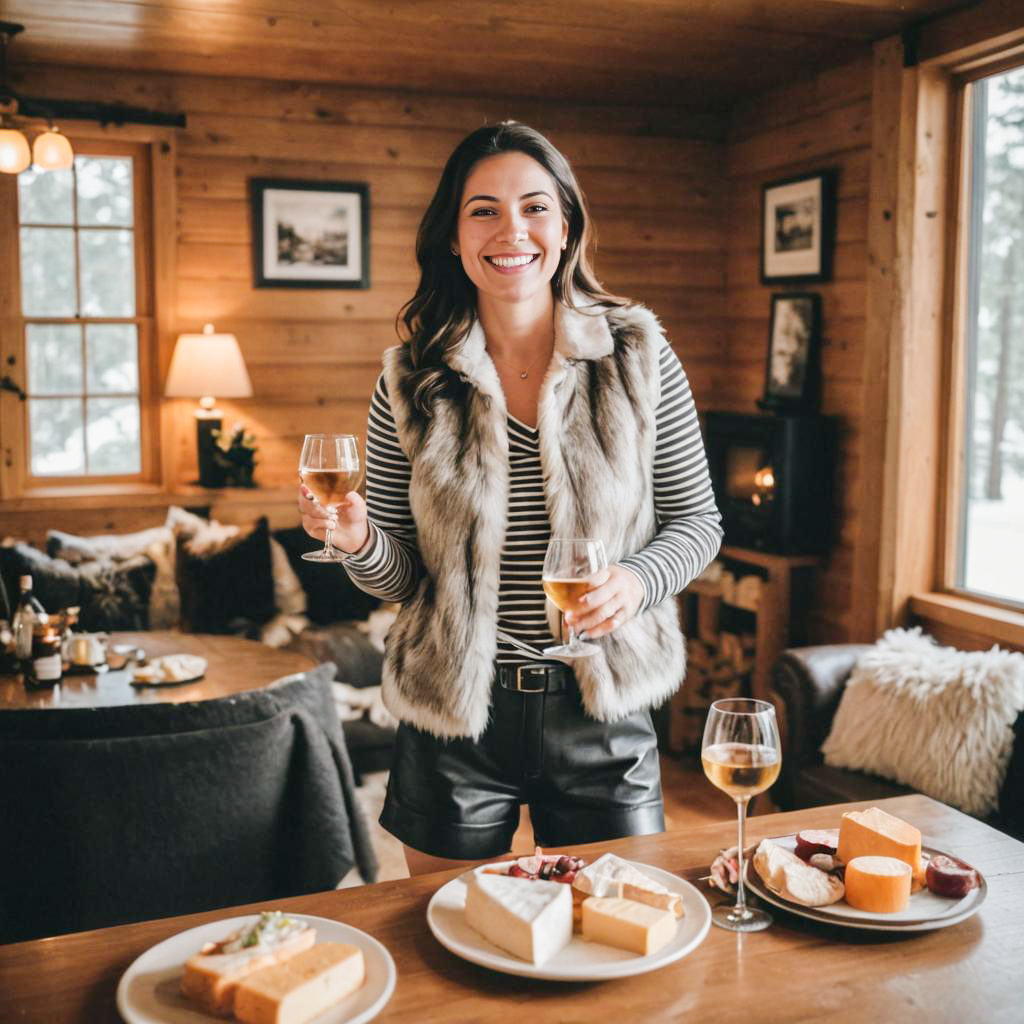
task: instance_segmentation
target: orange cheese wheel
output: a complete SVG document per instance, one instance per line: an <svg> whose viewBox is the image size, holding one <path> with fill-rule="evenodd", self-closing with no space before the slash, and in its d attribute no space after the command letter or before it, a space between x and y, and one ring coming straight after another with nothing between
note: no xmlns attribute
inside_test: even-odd
<svg viewBox="0 0 1024 1024"><path fill-rule="evenodd" d="M874 856L863 856L852 859L846 866L844 878L846 890L845 895L846 902L854 908L875 913L895 913L906 908L910 896L912 876L911 868L905 861L890 857Z"/></svg>

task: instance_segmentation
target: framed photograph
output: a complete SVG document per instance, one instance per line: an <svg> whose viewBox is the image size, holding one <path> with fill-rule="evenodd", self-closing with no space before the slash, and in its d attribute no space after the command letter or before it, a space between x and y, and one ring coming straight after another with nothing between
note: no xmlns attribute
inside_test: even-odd
<svg viewBox="0 0 1024 1024"><path fill-rule="evenodd" d="M761 283L806 283L827 281L831 278L835 223L835 170L824 170L816 173L769 183L762 187Z"/></svg>
<svg viewBox="0 0 1024 1024"><path fill-rule="evenodd" d="M253 224L254 286L258 288L369 288L369 190L366 184L255 178L251 180Z"/></svg>
<svg viewBox="0 0 1024 1024"><path fill-rule="evenodd" d="M771 323L764 396L759 404L763 408L794 411L811 409L817 404L820 381L820 339L821 315L820 296L813 293L793 292L773 295L771 299Z"/></svg>

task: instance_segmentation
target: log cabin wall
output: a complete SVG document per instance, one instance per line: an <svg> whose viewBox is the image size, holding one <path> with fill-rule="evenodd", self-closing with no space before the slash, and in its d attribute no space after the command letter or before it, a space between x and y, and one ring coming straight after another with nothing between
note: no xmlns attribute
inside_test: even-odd
<svg viewBox="0 0 1024 1024"><path fill-rule="evenodd" d="M840 441L835 483L835 540L823 572L817 574L808 627L808 643L844 642L849 639L853 556L857 538L858 467L861 457L862 364L864 348L869 174L870 168L872 59L868 56L772 91L735 109L731 119L725 188L728 194L727 333L724 357L714 377L711 406L742 412L756 412L756 400L763 394L770 323L770 295L789 290L818 292L822 299L822 412L838 418ZM829 167L838 169L836 236L832 282L803 286L761 285L759 275L761 188L764 183Z"/></svg>
<svg viewBox="0 0 1024 1024"><path fill-rule="evenodd" d="M174 333L199 330L206 321L237 335L254 386L251 400L218 401L227 427L239 419L257 436L259 494L198 494L188 484L196 479L194 402L175 401L171 430L161 441L173 451L169 499L192 505L211 497L218 517L243 521L255 510L268 511L275 524L295 523L294 488L302 435L308 431L346 430L364 436L368 403L384 349L396 341L395 316L418 282L413 251L416 228L450 150L465 133L488 121L517 118L547 133L573 162L597 226L597 272L609 290L648 304L662 319L691 377L697 400L705 407L724 349L725 209L721 182L725 166L726 116L697 110L617 107L398 93L303 83L35 66L19 69L36 94L125 103L187 114L188 126L177 136L177 264ZM370 290L253 289L249 180L253 176L369 183L371 282ZM23 515L11 511L7 530L31 532L72 519L79 532L109 528L114 519L109 499L96 509L79 505L71 517L66 501ZM154 510L117 518L119 530L158 514ZM164 340L160 364L166 369L174 336Z"/></svg>

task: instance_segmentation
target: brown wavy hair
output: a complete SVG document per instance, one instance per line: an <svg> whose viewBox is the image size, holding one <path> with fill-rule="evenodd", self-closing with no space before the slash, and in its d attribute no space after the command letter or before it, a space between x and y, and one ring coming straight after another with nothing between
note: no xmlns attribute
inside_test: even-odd
<svg viewBox="0 0 1024 1024"><path fill-rule="evenodd" d="M516 151L534 158L555 181L562 214L568 226L566 247L551 282L554 299L571 306L574 297L583 297L585 306L598 306L602 310L625 305L627 300L607 293L594 274L589 253L593 235L585 199L567 158L539 132L521 123L507 121L474 130L459 143L449 158L421 222L416 240L416 258L420 268L420 281L415 294L398 314L399 332L407 344L413 371L411 381L413 402L424 415L429 416L433 399L445 389L444 365L448 356L464 339L476 318L476 290L452 250L461 198L468 175L482 159Z"/></svg>

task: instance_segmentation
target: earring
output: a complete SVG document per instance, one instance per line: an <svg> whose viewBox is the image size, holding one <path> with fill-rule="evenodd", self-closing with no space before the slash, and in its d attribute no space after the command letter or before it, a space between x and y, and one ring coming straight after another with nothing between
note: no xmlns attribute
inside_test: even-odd
<svg viewBox="0 0 1024 1024"><path fill-rule="evenodd" d="M460 254L458 249L457 249L453 246L451 250L452 255L458 257Z"/></svg>
<svg viewBox="0 0 1024 1024"><path fill-rule="evenodd" d="M562 251L565 251L567 247L567 242L563 242L561 246Z"/></svg>

